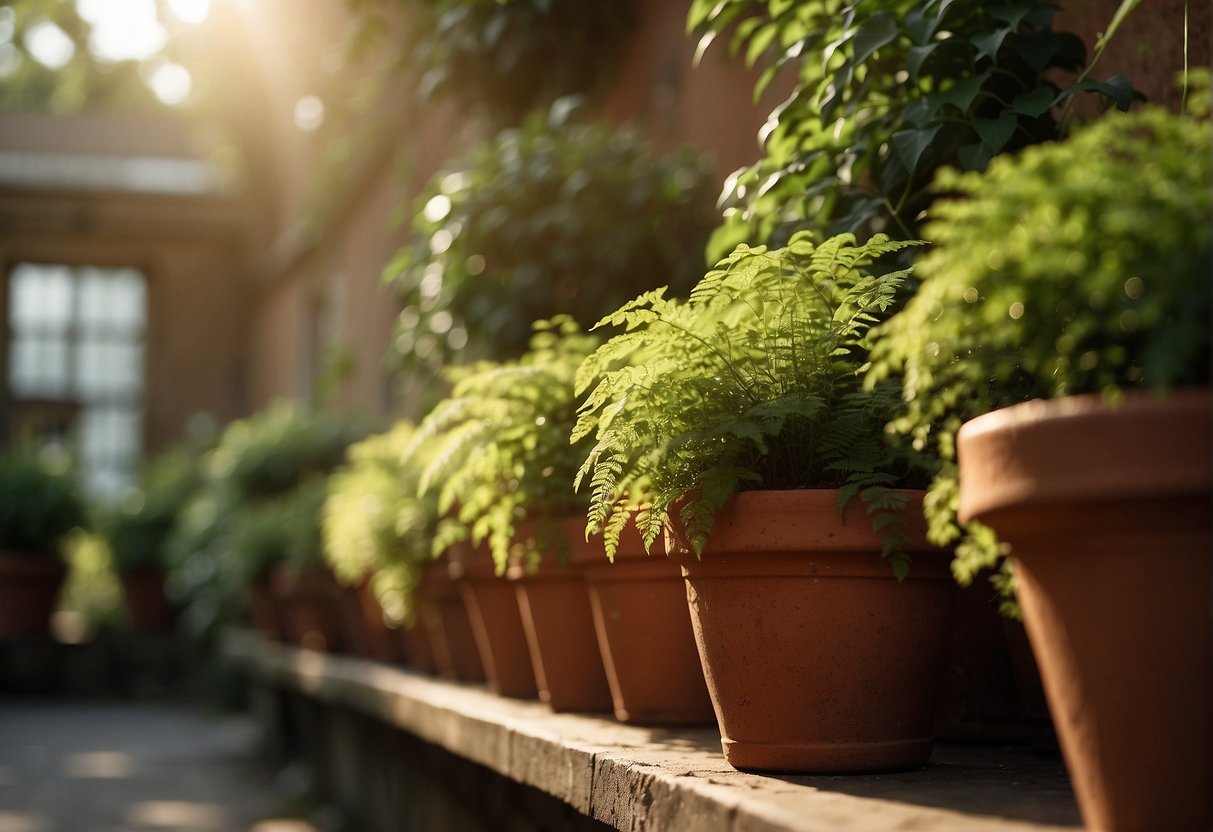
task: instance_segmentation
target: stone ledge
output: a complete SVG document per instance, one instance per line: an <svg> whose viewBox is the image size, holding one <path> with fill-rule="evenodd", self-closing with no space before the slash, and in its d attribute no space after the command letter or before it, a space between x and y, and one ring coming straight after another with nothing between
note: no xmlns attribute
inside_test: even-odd
<svg viewBox="0 0 1213 832"><path fill-rule="evenodd" d="M722 760L716 730L643 729L592 716L554 714L539 702L504 699L480 687L435 680L396 666L356 658L321 654L268 642L247 631L232 631L225 640L224 653L259 680L374 717L513 780L548 793L586 815L621 830L672 832L710 829L725 832L801 832L904 829L961 830L1048 830L1081 828L1080 819L1062 762L1021 749L939 746L926 770L892 774L824 777L755 775L736 772Z"/></svg>

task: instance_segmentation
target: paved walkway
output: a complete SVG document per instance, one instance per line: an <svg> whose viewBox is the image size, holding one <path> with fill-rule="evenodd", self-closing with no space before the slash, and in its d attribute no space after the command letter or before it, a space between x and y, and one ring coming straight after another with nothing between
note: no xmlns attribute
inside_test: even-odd
<svg viewBox="0 0 1213 832"><path fill-rule="evenodd" d="M208 717L186 707L152 704L107 704L0 699L0 832L296 832L315 832L306 822L278 817L287 806L266 768L256 765L251 757L254 735L251 722L239 717Z"/></svg>

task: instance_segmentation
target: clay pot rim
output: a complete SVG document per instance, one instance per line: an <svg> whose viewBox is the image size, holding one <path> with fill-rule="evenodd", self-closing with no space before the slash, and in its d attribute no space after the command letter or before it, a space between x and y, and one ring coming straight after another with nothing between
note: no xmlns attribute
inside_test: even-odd
<svg viewBox="0 0 1213 832"><path fill-rule="evenodd" d="M874 531L862 500L857 495L847 506L845 517L840 517L837 507L838 489L793 489L737 492L717 513L714 526L702 559L711 559L713 552L727 552L731 555L818 552L856 553L880 552L885 541ZM906 551L911 554L947 554L944 550L927 542L921 506L926 491L914 489L892 489L906 497L907 537ZM666 549L670 556L681 563L698 562L675 514L673 525L666 528ZM778 536L753 535L753 519L756 515L768 518L763 528L776 528L782 533Z"/></svg>
<svg viewBox="0 0 1213 832"><path fill-rule="evenodd" d="M1111 408L1100 394L1083 394L1051 400L1033 400L986 413L964 424L956 437L961 473L958 518L963 522L989 517L989 513L1035 506L1099 500L1208 494L1213 476L1213 395L1208 388L1184 388L1160 397L1148 391L1128 391L1120 405Z"/></svg>

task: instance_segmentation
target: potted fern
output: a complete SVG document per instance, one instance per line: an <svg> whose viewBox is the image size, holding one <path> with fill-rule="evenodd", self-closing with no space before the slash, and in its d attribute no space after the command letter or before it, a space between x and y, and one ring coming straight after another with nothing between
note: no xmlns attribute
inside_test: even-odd
<svg viewBox="0 0 1213 832"><path fill-rule="evenodd" d="M575 437L593 433L597 440L579 472L590 490L589 531L602 533L609 553L632 517L648 545L664 530L667 550L681 565L697 641L729 763L744 770L857 771L922 765L929 754L934 691L947 632L950 596L945 558L923 543L909 511L919 500L916 456L886 444L882 429L897 401L896 388L861 389L869 329L892 304L908 273L878 270L878 259L910 246L879 235L860 245L851 234L822 241L800 232L782 249L740 246L703 279L686 300L668 299L663 289L644 294L601 322L624 329L589 358L582 379L599 378L586 397Z"/></svg>
<svg viewBox="0 0 1213 832"><path fill-rule="evenodd" d="M414 424L400 419L388 432L368 437L348 448L346 465L332 475L321 521L325 556L337 579L351 589L344 595L346 613L353 630L366 632L364 646L374 657L391 659L402 647L405 658L418 669L468 681L483 681L467 615L458 594L435 592L435 572L446 567L433 558L432 541L437 522L436 500L417 494L419 466L403 464L402 459L416 431ZM384 626L385 620L400 631L401 638L394 638Z"/></svg>
<svg viewBox="0 0 1213 832"><path fill-rule="evenodd" d="M463 580L489 678L501 692L514 695L537 694L557 710L593 711L610 709L610 694L598 649L585 581L567 562L582 506L570 484L579 459L567 440L576 412L572 381L577 368L597 343L566 316L536 324L529 352L514 362L484 362L451 371L454 389L420 424L414 447L429 450L430 461L421 474L421 489L437 494L439 510L447 514L436 544L440 549L454 542L454 573ZM498 579L509 571L512 584Z"/></svg>
<svg viewBox="0 0 1213 832"><path fill-rule="evenodd" d="M289 403L278 402L252 416L229 425L207 459L208 487L217 510L217 549L229 585L249 593L256 622L268 633L280 630L285 636L312 648L334 649L342 639L332 578L324 566L319 538L319 515L325 492L325 478L342 460L347 446L365 432L359 425L335 414L312 414Z"/></svg>
<svg viewBox="0 0 1213 832"><path fill-rule="evenodd" d="M84 523L84 509L70 475L47 460L29 453L9 452L0 456L0 638L9 639L45 636L66 573L58 552L60 540L73 528Z"/></svg>
<svg viewBox="0 0 1213 832"><path fill-rule="evenodd" d="M1210 640L1210 395L1210 143L1208 122L1146 108L1132 115L1108 117L1067 140L993 162L985 175L948 173L936 187L957 198L937 206L928 233L939 244L920 264L920 293L879 331L871 383L899 374L906 410L890 426L923 448L937 448L942 464L926 503L933 536L940 543L960 540L954 569L963 578L1011 553L1017 594L1085 820L1092 829L1208 828L1213 764L1209 742L1213 644Z"/></svg>

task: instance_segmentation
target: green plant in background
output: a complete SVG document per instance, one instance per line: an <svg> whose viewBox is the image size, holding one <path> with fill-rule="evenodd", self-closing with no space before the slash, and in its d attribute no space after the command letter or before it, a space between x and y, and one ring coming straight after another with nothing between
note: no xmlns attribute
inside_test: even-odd
<svg viewBox="0 0 1213 832"><path fill-rule="evenodd" d="M0 455L0 550L50 558L59 558L60 542L73 528L85 525L85 508L79 496L77 486L65 463L46 454L18 451L11 451Z"/></svg>
<svg viewBox="0 0 1213 832"><path fill-rule="evenodd" d="M425 566L433 559L432 544L437 525L437 503L435 495L418 495L420 466L404 464L404 457L417 429L412 423L401 420L389 432L369 437L349 447L346 464L331 476L322 516L322 534L325 557L340 582L353 585L367 579L387 618L410 625L414 619L413 595L421 582Z"/></svg>
<svg viewBox="0 0 1213 832"><path fill-rule="evenodd" d="M395 76L402 72L415 79L424 98L452 101L464 114L483 116L496 125L516 124L530 111L545 108L563 95L592 92L612 69L624 36L630 28L635 13L630 0L370 0L346 0L357 24L350 41L353 55L364 55L388 41L391 53L399 58L388 67Z"/></svg>
<svg viewBox="0 0 1213 832"><path fill-rule="evenodd" d="M292 490L312 474L328 472L341 463L348 445L367 432L362 426L342 415L326 413L311 413L289 402L279 401L249 418L234 422L226 428L208 461L210 480L233 492L237 499L256 499Z"/></svg>
<svg viewBox="0 0 1213 832"><path fill-rule="evenodd" d="M946 171L936 183L937 192L959 197L936 203L927 232L938 244L920 263L918 296L878 330L868 387L899 378L905 407L889 428L910 438L915 448L937 454L941 464L925 504L932 540L942 546L961 539L953 569L963 584L997 561L1000 549L990 530L975 523L963 531L956 523L957 479L954 436L964 420L1025 400L1099 391L1113 398L1121 388L1163 389L1209 382L1210 370L1211 179L1209 123L1148 108L1128 116L1109 117L1076 133L1072 138L993 161L984 174Z"/></svg>
<svg viewBox="0 0 1213 832"><path fill-rule="evenodd" d="M323 563L319 533L319 517L325 494L325 477L343 461L347 446L367 432L358 421L338 413L313 413L288 402L276 402L258 413L230 424L203 461L204 483L184 507L166 544L172 569L168 586L173 597L189 600L185 612L186 625L197 633L211 632L219 623L236 618L245 603L242 589L278 562L287 561L296 572Z"/></svg>
<svg viewBox="0 0 1213 832"><path fill-rule="evenodd" d="M320 518L327 490L327 483L324 474L314 474L293 489L252 503L237 512L226 530L221 555L225 577L236 587L247 587L265 578L274 567L284 563L294 574L301 574L324 563L320 532Z"/></svg>
<svg viewBox="0 0 1213 832"><path fill-rule="evenodd" d="M575 104L564 100L547 115L535 115L520 128L505 131L473 151L462 170L439 174L420 198L410 241L384 272L404 303L393 346L407 376L437 369L457 357L501 359L519 356L526 348L532 321L568 313L585 326L641 291L665 281L687 286L703 267L701 251L711 222L704 163L689 150L654 160L637 132L578 122L571 112Z"/></svg>
<svg viewBox="0 0 1213 832"><path fill-rule="evenodd" d="M933 197L929 187L936 170L945 165L981 171L995 155L1059 137L1056 110L1080 91L1090 91L1126 110L1135 93L1122 76L1098 82L1086 76L1061 89L1054 80L1084 67L1085 47L1077 37L1051 29L1056 6L1046 0L1013 0L1003 3L953 2L949 0L808 0L692 0L688 29L705 31L700 51L717 35L728 34L734 50L745 50L747 63L765 66L755 89L760 93L782 70L796 73L795 92L772 113L760 136L764 144L764 159L729 178L723 199L724 219L708 253L715 257L742 241L784 243L797 228L826 233L884 231L895 236L918 237L920 217Z"/></svg>
<svg viewBox="0 0 1213 832"><path fill-rule="evenodd" d="M428 458L421 471L420 490L438 494L438 510L446 516L433 543L437 552L454 542L469 537L476 543L487 541L500 574L512 557L536 558L545 551L559 551L559 541L552 521L579 513L585 508L570 486L585 449L570 447L568 436L577 416L573 380L578 368L599 342L581 331L575 322L565 316L548 321L536 323L530 351L514 362L484 362L450 371L454 391L422 421L407 454L411 457L424 453ZM520 523L534 522L534 537L520 536Z"/></svg>
<svg viewBox="0 0 1213 832"><path fill-rule="evenodd" d="M167 564L167 542L185 506L202 485L201 452L181 447L169 451L153 459L141 478L140 486L117 505L107 508L96 523L97 531L109 547L114 568L120 575L142 570L163 570Z"/></svg>
<svg viewBox="0 0 1213 832"><path fill-rule="evenodd" d="M860 245L853 235L841 235L819 243L802 231L784 249L740 246L707 274L686 300L667 299L663 288L642 295L599 323L625 329L595 352L578 371L577 393L588 390L572 440L593 434L597 438L576 479L590 489L588 532L602 533L608 554L613 554L623 528L633 515L648 546L676 511L697 551L703 552L717 510L736 490L839 488L839 508L860 494L878 527L888 531L886 553L893 553L898 530L888 526L903 498L890 487L914 482L917 457L885 442L883 428L897 406L897 387L888 384L866 392L862 386L869 330L889 308L908 271L881 272L874 263L911 245L879 235ZM903 576L907 561L894 555L893 568Z"/></svg>

